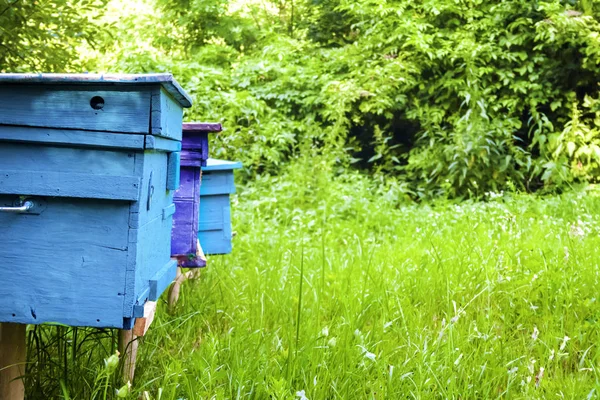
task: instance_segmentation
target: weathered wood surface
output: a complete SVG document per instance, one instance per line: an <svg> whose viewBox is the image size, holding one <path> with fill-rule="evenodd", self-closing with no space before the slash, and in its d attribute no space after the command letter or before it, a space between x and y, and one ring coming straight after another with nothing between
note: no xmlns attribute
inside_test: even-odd
<svg viewBox="0 0 600 400"><path fill-rule="evenodd" d="M22 400L24 397L24 385L21 377L25 374L26 351L26 325L9 323L0 323L0 399L13 400Z"/></svg>
<svg viewBox="0 0 600 400"><path fill-rule="evenodd" d="M223 195L216 195L202 196L200 204L200 216L198 238L203 249L206 254L229 254L232 250L232 239L230 199L228 194Z"/></svg>
<svg viewBox="0 0 600 400"><path fill-rule="evenodd" d="M132 328L128 330L120 330L119 335L118 347L122 362L122 379L124 383L133 382L134 378L139 344L138 339L134 333Z"/></svg>
<svg viewBox="0 0 600 400"><path fill-rule="evenodd" d="M75 326L121 327L123 323L122 311L124 294L125 270L128 254L128 230L129 206L124 202L80 199L47 198L46 209L39 215L32 215L0 213L0 275L2 282L0 286L0 321L36 324L47 322L58 322ZM0 195L0 203L5 204L13 198Z"/></svg>
<svg viewBox="0 0 600 400"><path fill-rule="evenodd" d="M72 173L67 174L56 172L21 171L4 169L0 173L0 185L4 194L80 198L126 200L137 200L139 196L140 179L133 176L109 176Z"/></svg>
<svg viewBox="0 0 600 400"><path fill-rule="evenodd" d="M180 266L184 266L192 268L206 266L205 260L195 256L199 249L197 237L198 228L201 176L200 166L206 165L208 157L208 133L213 132L219 132L222 128L220 123L201 123L195 122L183 124L183 137L180 166L180 186L175 195L176 213L173 221L171 254L178 260Z"/></svg>
<svg viewBox="0 0 600 400"><path fill-rule="evenodd" d="M25 196L41 206L24 213L0 213L0 322L38 323L53 322L76 326L132 328L136 306L144 305L150 297L156 299L176 274L176 263L170 259L171 228L174 210L173 195L179 169L173 167L176 156L167 155L180 150L181 124L181 103L173 99L174 93L155 79L170 79L164 76L156 78L132 77L130 82L85 76L9 76L0 74L0 206L12 206ZM154 95L160 106L160 134L170 138L152 137L152 100ZM89 96L101 94L103 106L93 109ZM84 98L93 115L79 103ZM119 110L109 108L119 103Z"/></svg>
<svg viewBox="0 0 600 400"><path fill-rule="evenodd" d="M151 88L128 88L108 90L102 86L91 86L84 89L76 86L5 85L0 85L0 125L8 125L87 130L113 132L148 134L150 127L150 114ZM103 105L101 109L94 109L91 104L92 99L97 97L103 99Z"/></svg>
<svg viewBox="0 0 600 400"><path fill-rule="evenodd" d="M203 249L206 254L229 254L232 250L232 240L231 217L230 194L235 193L233 170L241 167L241 163L222 160L208 159L207 166L203 168L202 184L200 188L200 214L198 232L198 238Z"/></svg>
<svg viewBox="0 0 600 400"><path fill-rule="evenodd" d="M156 136L147 135L145 138L145 148L149 150L161 150L169 152L181 151L181 142L160 137Z"/></svg>
<svg viewBox="0 0 600 400"><path fill-rule="evenodd" d="M151 108L151 133L154 135L163 136L178 140L182 140L182 125L183 109L163 90L155 90L152 95Z"/></svg>
<svg viewBox="0 0 600 400"><path fill-rule="evenodd" d="M0 74L0 85L5 84L13 84L17 83L57 85L68 84L90 85L115 86L121 86L147 84L159 84L176 100L180 103L182 107L191 107L192 100L189 95L185 92L174 78L172 74L165 73L161 74L50 74L48 73L30 74L8 73L6 74Z"/></svg>
<svg viewBox="0 0 600 400"><path fill-rule="evenodd" d="M156 145L147 146L148 139L162 140L174 145L170 146L176 148L172 151L178 151L181 146L179 142L168 140L153 136L138 134L121 134L117 135L106 132L91 131L42 128L34 128L18 126L0 126L0 141L5 142L25 143L34 144L45 143L61 146L78 147L103 148L127 150L143 150L145 147L149 149L161 149Z"/></svg>
<svg viewBox="0 0 600 400"><path fill-rule="evenodd" d="M136 319L133 330L133 335L140 337L144 336L147 332L154 319L156 311L157 303L154 301L147 301L144 306L143 316Z"/></svg>
<svg viewBox="0 0 600 400"><path fill-rule="evenodd" d="M193 122L189 122L187 123L183 123L182 126L183 131L188 133L201 132L222 132L222 123Z"/></svg>
<svg viewBox="0 0 600 400"><path fill-rule="evenodd" d="M167 167L167 181L166 188L169 190L177 190L180 185L180 152L172 152L168 154Z"/></svg>
<svg viewBox="0 0 600 400"><path fill-rule="evenodd" d="M181 167L181 179L180 188L175 194L174 200L176 207L176 212L173 220L171 248L171 255L176 257L179 256L194 256L197 250L197 236L199 215L200 187L200 169L192 167Z"/></svg>

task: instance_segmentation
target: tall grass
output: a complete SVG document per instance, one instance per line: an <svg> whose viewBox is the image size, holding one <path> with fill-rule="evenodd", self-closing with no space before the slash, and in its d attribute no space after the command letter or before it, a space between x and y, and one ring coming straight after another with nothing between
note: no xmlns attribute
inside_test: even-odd
<svg viewBox="0 0 600 400"><path fill-rule="evenodd" d="M325 166L298 163L280 178L264 177L241 189L234 201L234 254L212 258L198 281L185 283L175 314L169 315L164 304L141 346L132 399L145 392L145 398L160 399L252 398L256 399L509 398L595 398L599 392L599 274L597 250L600 246L600 193L592 188L555 197L539 198L528 196L491 194L487 201L456 204L402 205L398 188L386 183L376 185L357 174L337 176ZM83 348L76 358L66 357L62 361L76 370L78 378L65 381L71 398L85 398L84 382L93 382L108 351L95 345L96 357L81 361L87 354ZM58 367L54 373L57 380L62 376ZM110 396L118 385L112 381Z"/></svg>

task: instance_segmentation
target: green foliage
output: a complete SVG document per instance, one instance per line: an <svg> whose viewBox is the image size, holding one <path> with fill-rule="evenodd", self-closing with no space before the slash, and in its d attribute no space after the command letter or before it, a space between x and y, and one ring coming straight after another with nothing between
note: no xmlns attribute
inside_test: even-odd
<svg viewBox="0 0 600 400"><path fill-rule="evenodd" d="M242 159L249 174L276 172L296 157L324 154L339 168L354 167L398 178L412 198L483 196L486 192L507 189L532 190L555 190L580 182L594 182L598 175L598 67L600 60L600 1L542 1L426 0L389 2L380 0L296 0L237 2L222 0L140 0L131 3L113 0L103 9L98 2L71 3L55 1L46 7L32 1L7 2L0 16L3 31L0 64L5 70L69 70L82 65L113 72L172 71L194 98L196 106L187 113L187 119L221 120L227 130L217 137L212 148L214 156ZM83 56L79 61L73 58L78 49Z"/></svg>
<svg viewBox="0 0 600 400"><path fill-rule="evenodd" d="M393 2L369 0L251 2L237 6L221 1L160 0L157 6L146 2L148 9L158 7L161 12L147 14L142 33L158 25L147 46L138 46L140 17L135 15L118 31L117 42L126 46L107 47L97 61L100 69L135 72L172 70L196 99L194 108L186 115L188 119L223 120L226 129L213 146L214 156L240 159L255 173L276 173L298 155L326 154L338 167L354 166L401 179L412 198L483 196L485 192L505 189L532 190L554 190L579 182L597 180L597 80L600 57L600 2L593 0L582 2L509 0L501 2L477 0L426 0Z"/></svg>
<svg viewBox="0 0 600 400"><path fill-rule="evenodd" d="M91 45L96 44L104 27L96 23L107 0L85 0L74 2L66 0L40 1L28 0L0 0L0 71L7 72L51 72L80 71L83 66L78 60L77 47L85 43Z"/></svg>

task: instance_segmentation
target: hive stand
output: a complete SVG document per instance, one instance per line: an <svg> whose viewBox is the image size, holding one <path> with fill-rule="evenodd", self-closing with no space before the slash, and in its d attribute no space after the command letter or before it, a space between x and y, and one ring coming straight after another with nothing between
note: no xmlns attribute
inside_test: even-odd
<svg viewBox="0 0 600 400"><path fill-rule="evenodd" d="M11 343L24 341L24 324L58 323L67 325L112 328L131 330L136 325L149 323L152 305L176 276L176 263L170 259L170 238L174 210L173 195L179 184L179 160L183 107L191 107L191 100L170 74L125 75L71 74L0 74L0 227L0 319L2 336L0 354L9 354ZM14 359L23 360L24 346L16 345ZM15 374L14 366L3 370ZM14 340L15 331L23 337Z"/></svg>

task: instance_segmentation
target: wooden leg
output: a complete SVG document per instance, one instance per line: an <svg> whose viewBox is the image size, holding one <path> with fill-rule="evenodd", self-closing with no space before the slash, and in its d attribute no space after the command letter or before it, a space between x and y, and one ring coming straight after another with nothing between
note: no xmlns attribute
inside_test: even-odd
<svg viewBox="0 0 600 400"><path fill-rule="evenodd" d="M0 399L13 400L20 400L24 399L24 385L22 377L25 373L26 353L26 325L10 323L0 323Z"/></svg>
<svg viewBox="0 0 600 400"><path fill-rule="evenodd" d="M124 383L129 382L133 382L135 371L138 348L138 342L137 338L132 329L132 330L120 330L119 335L119 349L123 362L122 378Z"/></svg>
<svg viewBox="0 0 600 400"><path fill-rule="evenodd" d="M173 312L176 304L178 301L180 295L181 287L182 283L186 280L187 274L182 273L181 267L177 267L177 273L176 278L170 288L168 296L168 300L169 312Z"/></svg>

